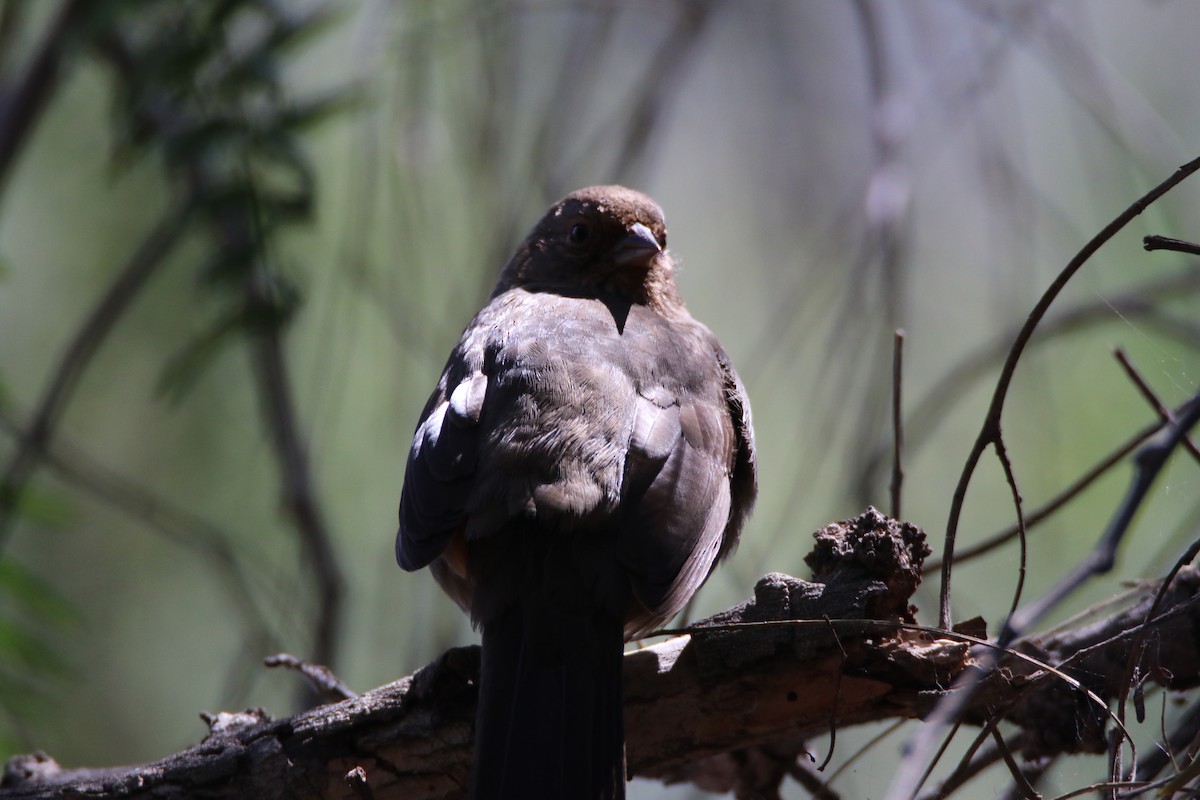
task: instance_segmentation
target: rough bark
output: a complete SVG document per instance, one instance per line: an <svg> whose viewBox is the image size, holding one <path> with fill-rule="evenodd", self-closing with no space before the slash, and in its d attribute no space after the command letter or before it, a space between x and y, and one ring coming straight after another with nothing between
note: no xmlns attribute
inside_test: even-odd
<svg viewBox="0 0 1200 800"><path fill-rule="evenodd" d="M927 550L921 531L872 511L817 532L818 547L808 559L818 583L772 573L758 582L753 599L701 623L689 633L625 655L627 749L632 774L667 781L691 781L711 791L776 786L811 739L862 722L921 716L935 705L962 671L979 663L979 654L962 632L933 632L915 627L908 601ZM258 711L218 715L205 742L152 764L100 770L63 769L42 753L11 759L6 768L0 798L126 797L186 798L458 798L464 795L471 755L478 648L455 648L412 675L358 697L274 721ZM1194 686L1200 673L1200 571L1187 566L1176 575L1150 623L1145 619L1161 584L1149 583L1131 594L1127 605L1084 626L1018 642L1012 649L1062 668L1107 702L1130 684L1130 664L1139 663L1139 674L1172 689ZM1101 749L1107 716L1097 704L1054 673L1009 653L983 679L970 708L1007 711L1007 718L1027 727L1026 756Z"/></svg>

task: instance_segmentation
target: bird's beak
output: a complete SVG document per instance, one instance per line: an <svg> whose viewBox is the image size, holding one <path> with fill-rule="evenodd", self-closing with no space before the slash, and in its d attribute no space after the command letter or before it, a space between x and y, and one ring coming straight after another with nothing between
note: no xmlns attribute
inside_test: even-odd
<svg viewBox="0 0 1200 800"><path fill-rule="evenodd" d="M627 233L617 244L614 254L614 262L619 266L637 267L648 270L653 263L654 259L662 250L652 232L642 223L635 223L627 229Z"/></svg>

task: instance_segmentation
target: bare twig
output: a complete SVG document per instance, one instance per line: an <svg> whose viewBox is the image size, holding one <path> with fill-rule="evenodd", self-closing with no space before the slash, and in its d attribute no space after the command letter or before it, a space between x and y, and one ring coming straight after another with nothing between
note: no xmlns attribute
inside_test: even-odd
<svg viewBox="0 0 1200 800"><path fill-rule="evenodd" d="M1145 426L1103 458L1071 484L1026 517L1025 524L1027 532L1051 516L1080 494L1163 427L1164 423L1158 422ZM1020 526L1016 523L977 544L964 548L955 554L956 564L977 558L1009 542L1019 534ZM932 559L924 567L925 572L937 571L942 563L940 559Z"/></svg>
<svg viewBox="0 0 1200 800"><path fill-rule="evenodd" d="M800 762L796 762L789 768L788 775L803 787L812 800L840 800L842 796L830 788L828 781L824 781L820 776L815 774L804 764Z"/></svg>
<svg viewBox="0 0 1200 800"><path fill-rule="evenodd" d="M1021 796L1027 800L1040 800L1041 796L1031 784L1017 763L1009 747L993 721L989 719L988 723L993 740L1013 778L1014 784Z"/></svg>
<svg viewBox="0 0 1200 800"><path fill-rule="evenodd" d="M892 477L890 485L891 503L891 516L896 519L901 519L901 498L904 475L903 468L903 425L902 402L902 380L903 350L905 331L899 328L894 335L892 403L893 449Z"/></svg>
<svg viewBox="0 0 1200 800"><path fill-rule="evenodd" d="M966 492L979 460L986 447L1001 437L1000 422L1009 387L1021 356L1034 331L1066 284L1097 250L1161 196L1200 169L1200 157L1181 167L1171 176L1146 193L1092 238L1063 269L1039 299L1016 338L1003 367L981 430L967 458L953 496L945 534L939 603L939 625L948 628L951 622L951 580L954 546Z"/></svg>
<svg viewBox="0 0 1200 800"><path fill-rule="evenodd" d="M1057 759L1051 758L1042 758L1031 764L1026 764L1022 771L1025 785L1036 786L1054 763ZM1014 781L998 800L1016 800L1024 795L1024 789L1020 782Z"/></svg>
<svg viewBox="0 0 1200 800"><path fill-rule="evenodd" d="M928 796L928 800L945 800L970 780L992 765L1000 757L994 748L984 751L982 755L977 755L981 747L985 744L994 725L993 721L989 718L967 747L953 771L939 784L934 792Z"/></svg>
<svg viewBox="0 0 1200 800"><path fill-rule="evenodd" d="M1193 702L1176 721L1173 729L1159 747L1147 748L1146 753L1138 763L1136 769L1136 774L1142 776L1142 780L1152 779L1169 766L1178 771L1181 765L1173 763L1175 754L1185 752L1200 736L1200 702Z"/></svg>
<svg viewBox="0 0 1200 800"><path fill-rule="evenodd" d="M1017 583L1014 589L1013 598L1008 613L1010 617L1019 605L1026 577L1028 552L1026 528L1023 510L1023 500L1013 472L1012 465L1002 438L998 437L994 443L998 459L1001 465L1011 493L1017 519L1016 524L1020 548Z"/></svg>
<svg viewBox="0 0 1200 800"><path fill-rule="evenodd" d="M1190 242L1158 235L1150 235L1143 238L1144 249L1148 251L1166 250L1185 253L1193 255L1200 255L1200 245Z"/></svg>
<svg viewBox="0 0 1200 800"><path fill-rule="evenodd" d="M263 664L269 668L283 668L295 671L303 675L320 694L324 696L327 702L333 702L355 698L359 696L331 670L325 666L304 661L286 653L281 653L265 658Z"/></svg>
<svg viewBox="0 0 1200 800"><path fill-rule="evenodd" d="M1164 423L1174 421L1174 416L1171 410L1164 405L1143 377L1132 363L1123 348L1117 347L1113 354L1142 395L1153 408ZM1200 463L1200 451L1189 436L1184 436L1180 444L1192 455L1192 457Z"/></svg>
<svg viewBox="0 0 1200 800"><path fill-rule="evenodd" d="M1116 551L1135 514L1167 459L1181 440L1200 420L1200 393L1186 403L1178 421L1168 424L1135 455L1135 474L1125 496L1106 530L1091 552L1066 576L1041 598L1015 613L1009 619L1000 637L1000 641L1010 641L1022 633L1090 578L1108 572L1115 562Z"/></svg>
<svg viewBox="0 0 1200 800"><path fill-rule="evenodd" d="M1114 297L1106 297L1071 307L1045 319L1030 346L1042 346L1060 337L1111 321L1114 317L1142 322L1190 346L1200 344L1200 328L1161 316L1161 303L1165 300L1195 295L1200 288L1200 269L1191 269L1154 280ZM1006 357L1018 329L1001 332L948 370L916 402L911 403L905 426L906 450L911 454L929 441L956 403L971 394L967 391L971 384L990 374L994 366ZM868 474L861 480L869 482L882 473L891 454L887 446L877 446L864 467Z"/></svg>

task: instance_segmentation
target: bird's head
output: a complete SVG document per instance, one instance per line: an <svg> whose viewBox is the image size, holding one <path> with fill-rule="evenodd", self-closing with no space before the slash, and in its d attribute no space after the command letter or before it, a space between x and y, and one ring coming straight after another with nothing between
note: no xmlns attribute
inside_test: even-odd
<svg viewBox="0 0 1200 800"><path fill-rule="evenodd" d="M673 262L667 250L667 232L662 210L654 201L642 193L620 186L595 186L576 191L555 204L533 229L502 272L495 294L516 287L568 293L615 293L630 301L667 310L680 304L673 282Z"/></svg>

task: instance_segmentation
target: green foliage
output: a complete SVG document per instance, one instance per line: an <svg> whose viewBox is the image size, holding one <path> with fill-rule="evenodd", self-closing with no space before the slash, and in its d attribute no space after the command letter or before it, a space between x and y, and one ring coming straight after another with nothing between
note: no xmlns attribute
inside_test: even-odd
<svg viewBox="0 0 1200 800"><path fill-rule="evenodd" d="M17 733L23 726L22 721L53 711L52 691L55 683L73 675L74 671L64 652L63 637L66 632L78 628L81 618L79 609L44 580L26 570L10 558L0 558L0 750L11 752L19 747Z"/></svg>
<svg viewBox="0 0 1200 800"><path fill-rule="evenodd" d="M300 134L347 109L347 95L339 92L295 102L286 92L287 58L311 44L335 19L329 13L294 13L290 4L265 0L113 0L101 3L67 3L58 21L46 28L44 45L74 66L90 56L106 67L111 84L115 179L152 159L176 198L161 210L163 237L132 257L127 285L113 284L110 307L97 306L99 338L110 329L149 275L162 269L184 241L201 244L196 285L216 302L194 304L210 318L165 366L158 384L171 401L178 401L229 343L288 325L301 301L300 292L275 254L278 235L311 220L316 180ZM63 632L79 622L79 612L49 586L8 558L0 557L0 703L8 724L0 720L0 747L11 743L24 720L46 711L45 687L72 675L58 641ZM63 523L66 505L27 484L29 471L0 477L6 504L3 514L40 526ZM11 27L30 21L6 5L0 13ZM21 65L12 65L16 79L32 73ZM49 94L57 84L29 85ZM170 224L171 215L180 215L181 225ZM86 358L69 369L83 370Z"/></svg>
<svg viewBox="0 0 1200 800"><path fill-rule="evenodd" d="M201 266L202 283L220 291L225 300L212 321L168 363L159 385L176 400L227 343L246 333L285 326L300 302L296 286L273 256L273 239L288 227L310 220L315 189L312 170L298 138L302 131L346 109L342 94L293 103L283 90L281 57L325 30L331 17L327 14L291 15L279 3L229 0L220 3L173 3L150 6L108 39L118 70L117 125L124 132L118 151L125 154L158 153L166 173L187 195L209 239L209 255Z"/></svg>

